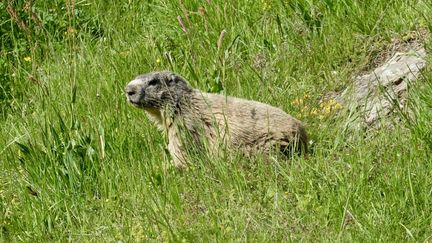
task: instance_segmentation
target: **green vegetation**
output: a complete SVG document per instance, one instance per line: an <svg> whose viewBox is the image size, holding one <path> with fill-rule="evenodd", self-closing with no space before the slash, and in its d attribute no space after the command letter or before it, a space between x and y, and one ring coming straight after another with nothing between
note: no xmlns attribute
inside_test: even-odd
<svg viewBox="0 0 432 243"><path fill-rule="evenodd" d="M432 3L426 0L410 1L313 0L207 1L40 1L0 1L0 113L0 241L141 241L145 240L198 241L280 241L284 240L337 241L423 241L432 237L432 81L432 71L425 70L421 79L410 88L409 100L414 116L398 112L401 120L393 129L373 131L347 131L346 127L354 118L342 107L320 109L319 99L326 93L346 87L354 75L369 68L391 44L394 39L403 40L417 30L432 30ZM222 158L195 158L194 165L187 171L177 171L170 165L163 135L148 121L143 112L128 105L122 92L125 84L138 74L161 69L173 70L187 78L193 86L208 91L262 101L282 108L305 122L313 144L313 152L306 158L297 157L288 162L276 159L270 163L260 158L249 160L232 154ZM426 39L430 51L431 40Z"/></svg>

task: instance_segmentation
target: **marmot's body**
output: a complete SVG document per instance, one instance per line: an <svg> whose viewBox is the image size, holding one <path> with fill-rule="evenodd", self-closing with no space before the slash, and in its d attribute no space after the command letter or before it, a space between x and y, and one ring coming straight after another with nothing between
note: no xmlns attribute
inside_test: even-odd
<svg viewBox="0 0 432 243"><path fill-rule="evenodd" d="M169 141L168 149L176 166L181 167L186 165L185 151L188 146L188 142L193 146L201 146L205 143L210 152L217 153L220 145L226 145L229 149L239 151L249 155L258 152L268 153L276 149L285 152L292 151L305 152L307 148L307 136L301 122L279 109L259 102L215 94L206 93L190 88L185 80L172 72L156 72L137 77L127 85L126 92L129 102L140 108L146 110L148 115L163 129L167 131ZM186 141L188 136L192 141Z"/></svg>

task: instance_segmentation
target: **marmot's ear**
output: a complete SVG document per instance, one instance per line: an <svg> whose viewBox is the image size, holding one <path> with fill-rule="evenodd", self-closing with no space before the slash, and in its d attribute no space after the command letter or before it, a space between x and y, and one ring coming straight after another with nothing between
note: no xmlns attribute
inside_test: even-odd
<svg viewBox="0 0 432 243"><path fill-rule="evenodd" d="M181 79L179 76L173 73L172 73L170 74L169 74L168 78L168 82L171 84L178 83Z"/></svg>
<svg viewBox="0 0 432 243"><path fill-rule="evenodd" d="M180 76L175 74L176 73L171 73L168 78L168 83L170 84L174 84L182 86L187 86L187 81Z"/></svg>

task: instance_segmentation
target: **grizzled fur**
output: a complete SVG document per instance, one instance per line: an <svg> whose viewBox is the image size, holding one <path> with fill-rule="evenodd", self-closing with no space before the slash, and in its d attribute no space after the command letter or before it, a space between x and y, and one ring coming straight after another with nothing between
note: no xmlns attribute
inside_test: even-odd
<svg viewBox="0 0 432 243"><path fill-rule="evenodd" d="M278 108L258 102L232 97L228 97L218 94L205 93L191 88L185 80L177 74L167 71L139 75L127 85L125 91L128 101L137 107L144 109L150 117L159 127L167 132L169 141L168 148L174 163L178 167L185 167L187 162L185 152L191 142L196 145L208 144L211 153L217 154L220 145L227 145L229 149L243 152L246 156L259 152L270 153L274 148L286 153L287 151L307 152L307 136L304 128L300 121L294 118ZM193 141L184 139L185 131Z"/></svg>

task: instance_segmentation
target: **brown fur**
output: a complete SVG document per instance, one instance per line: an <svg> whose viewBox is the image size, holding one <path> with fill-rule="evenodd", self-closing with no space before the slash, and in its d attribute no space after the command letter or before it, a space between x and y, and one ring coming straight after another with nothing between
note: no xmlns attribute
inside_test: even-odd
<svg viewBox="0 0 432 243"><path fill-rule="evenodd" d="M186 166L186 159L185 152L189 143L199 146L207 143L209 152L217 154L220 146L226 145L229 149L243 152L244 154L251 155L258 152L269 153L275 149L285 152L289 151L306 152L308 139L304 128L300 121L294 118L278 108L258 102L217 94L205 93L189 87L186 81L175 73L166 71L151 73L139 76L129 83L125 90L128 100L136 106L145 110L150 117L159 127L167 132L169 142L168 149L172 157L174 165L178 167ZM189 135L192 141L185 139L185 134Z"/></svg>

